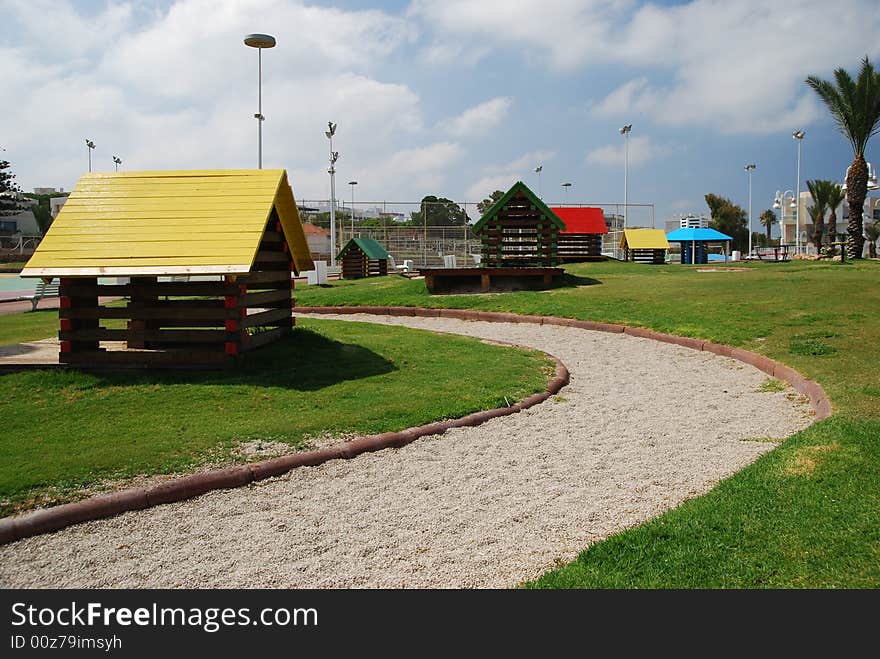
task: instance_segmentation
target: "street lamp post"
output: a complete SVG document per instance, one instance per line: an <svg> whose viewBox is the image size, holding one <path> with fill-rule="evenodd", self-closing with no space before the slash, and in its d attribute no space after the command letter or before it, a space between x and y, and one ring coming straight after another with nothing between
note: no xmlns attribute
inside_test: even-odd
<svg viewBox="0 0 880 659"><path fill-rule="evenodd" d="M627 229L628 215L628 137L632 128L632 124L628 124L619 129L619 133L623 135L625 140L625 147L624 190L624 229Z"/></svg>
<svg viewBox="0 0 880 659"><path fill-rule="evenodd" d="M349 181L348 183L351 187L351 230L352 232L351 237L354 238L354 192L355 186L359 183L356 181Z"/></svg>
<svg viewBox="0 0 880 659"><path fill-rule="evenodd" d="M541 174L543 167L541 164L534 169L534 171L537 175L539 192L539 198L541 198L542 199L541 180Z"/></svg>
<svg viewBox="0 0 880 659"><path fill-rule="evenodd" d="M801 149L802 141L805 135L805 131L799 130L792 133L792 137L797 140L798 150L797 163L796 208L795 212L796 234L796 253L800 254L801 249L800 244L799 213L800 201L800 175Z"/></svg>
<svg viewBox="0 0 880 659"><path fill-rule="evenodd" d="M569 200L568 198L568 194L569 190L572 185L573 184L569 182L565 182L561 184L564 189L565 195L565 202L567 205Z"/></svg>
<svg viewBox="0 0 880 659"><path fill-rule="evenodd" d="M748 175L749 181L748 231L748 257L751 258L752 254L752 178L752 172L756 169L756 165L753 163L745 166L744 168Z"/></svg>
<svg viewBox="0 0 880 659"><path fill-rule="evenodd" d="M328 129L324 135L329 139L330 149L330 154L329 159L330 165L328 172L330 176L331 186L330 211L331 267L336 267L336 252L337 246L335 212L335 164L339 156L338 152L334 152L332 146L332 139L338 125L328 121Z"/></svg>
<svg viewBox="0 0 880 659"><path fill-rule="evenodd" d="M112 158L115 166L115 171L118 172L118 168L122 163L121 159L117 156L115 154Z"/></svg>
<svg viewBox="0 0 880 659"><path fill-rule="evenodd" d="M254 116L258 121L258 169L262 169L262 122L266 119L262 113L262 104L261 81L262 77L261 54L263 48L271 48L276 45L276 41L274 37L266 34L255 34L246 35L244 39L245 45L258 49L258 112Z"/></svg>
<svg viewBox="0 0 880 659"><path fill-rule="evenodd" d="M95 147L95 143L89 139L85 139L85 143L87 147L88 157L88 171L90 172L92 171L91 160L91 152Z"/></svg>

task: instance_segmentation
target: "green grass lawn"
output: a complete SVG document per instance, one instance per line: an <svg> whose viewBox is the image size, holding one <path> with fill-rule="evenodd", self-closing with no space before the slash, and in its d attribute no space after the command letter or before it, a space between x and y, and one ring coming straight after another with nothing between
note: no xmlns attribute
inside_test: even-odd
<svg viewBox="0 0 880 659"><path fill-rule="evenodd" d="M747 264L744 271L699 272L696 267L648 266L608 262L567 266L564 285L548 291L489 295L429 296L422 281L393 277L297 289L298 305L377 304L466 308L550 315L621 323L726 343L762 353L787 364L821 383L833 402L835 416L804 431L709 493L651 521L589 547L577 560L545 575L527 587L603 588L608 587L672 588L705 587L880 587L880 262Z"/></svg>
<svg viewBox="0 0 880 659"><path fill-rule="evenodd" d="M204 464L226 464L247 459L233 452L243 441L282 442L296 450L311 437L386 432L500 406L542 390L555 367L542 353L491 345L464 337L442 336L418 330L334 321L301 320L291 338L252 353L241 368L216 372L99 373L89 374L76 371L29 371L0 375L0 418L4 419L0 439L0 514L77 497L81 488L108 479L123 479L137 475L182 472ZM56 332L57 310L0 317L0 345L46 337Z"/></svg>

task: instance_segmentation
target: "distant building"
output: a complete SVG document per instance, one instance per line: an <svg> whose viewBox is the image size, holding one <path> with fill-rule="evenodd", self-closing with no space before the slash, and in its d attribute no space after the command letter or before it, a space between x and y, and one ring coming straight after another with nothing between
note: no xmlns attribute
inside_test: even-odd
<svg viewBox="0 0 880 659"><path fill-rule="evenodd" d="M53 219L56 218L61 209L65 203L68 197L67 194L63 196L51 197L49 201L50 203L50 213Z"/></svg>
<svg viewBox="0 0 880 659"><path fill-rule="evenodd" d="M796 221L795 210L786 199L782 209L782 243L792 245L796 242L797 229L799 228L801 245L809 251L811 250L814 229L807 210L812 204L812 198L809 191L801 191L799 205L800 221ZM880 222L880 197L873 197L869 196L864 204L863 225L869 225ZM846 200L836 210L837 234L845 234L847 230L846 226L849 220L849 209ZM826 211L826 221L828 215Z"/></svg>
<svg viewBox="0 0 880 659"><path fill-rule="evenodd" d="M35 187L33 190L34 194L43 195L55 194L60 193L64 193L64 189L62 188L39 187Z"/></svg>
<svg viewBox="0 0 880 659"><path fill-rule="evenodd" d="M320 260L329 261L331 253L330 234L328 230L307 222L303 222L303 228L305 235L313 260Z"/></svg>
<svg viewBox="0 0 880 659"><path fill-rule="evenodd" d="M710 218L703 216L692 215L682 215L677 218L670 218L665 221L665 230L667 234L679 228L709 228Z"/></svg>
<svg viewBox="0 0 880 659"><path fill-rule="evenodd" d="M29 208L25 210L21 210L16 214L0 216L0 238L9 238L20 235L29 236L37 236L41 235L36 219L33 213Z"/></svg>

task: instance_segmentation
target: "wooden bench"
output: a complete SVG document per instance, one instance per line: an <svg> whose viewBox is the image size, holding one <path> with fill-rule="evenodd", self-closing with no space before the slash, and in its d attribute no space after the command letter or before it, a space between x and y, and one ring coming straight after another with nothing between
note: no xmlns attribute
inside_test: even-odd
<svg viewBox="0 0 880 659"><path fill-rule="evenodd" d="M24 297L32 302L32 311L36 311L38 303L43 297L58 297L60 294L60 281L56 279L51 280L48 284L43 280L41 279L37 284L34 295L30 296L26 296Z"/></svg>

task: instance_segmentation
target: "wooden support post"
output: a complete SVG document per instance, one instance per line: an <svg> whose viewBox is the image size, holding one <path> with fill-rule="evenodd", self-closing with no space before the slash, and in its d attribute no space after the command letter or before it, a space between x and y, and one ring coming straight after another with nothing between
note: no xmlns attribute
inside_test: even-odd
<svg viewBox="0 0 880 659"><path fill-rule="evenodd" d="M485 293L489 292L490 288L490 275L487 273L483 273L479 276L481 276L481 292Z"/></svg>
<svg viewBox="0 0 880 659"><path fill-rule="evenodd" d="M133 293L128 306L131 312L131 319L127 324L128 329L136 332L140 330L159 329L160 325L154 320L147 320L138 313L155 306L158 300L158 295L153 294ZM147 286L156 285L158 281L157 277L132 277L130 282L133 287L140 285ZM146 341L141 338L128 338L127 343L127 349L142 349L150 347Z"/></svg>
<svg viewBox="0 0 880 659"><path fill-rule="evenodd" d="M97 286L97 277L93 278L61 278L59 293L59 329L67 338L60 340L59 362L68 363L74 354L86 351L95 351L99 349L99 341L92 339L85 340L76 338L78 333L99 329L99 318L70 318L80 309L97 309L98 305ZM84 295L75 291L74 285L94 290L95 294L88 294Z"/></svg>
<svg viewBox="0 0 880 659"><path fill-rule="evenodd" d="M225 324L227 332L226 342L224 344L225 355L236 356L242 353L248 338L247 330L240 321L244 320L247 315L247 309L242 302L242 297L247 294L247 284L239 284L237 294L226 295L224 299L224 308L230 310L238 310L239 322L227 320ZM234 279L230 276L225 276L224 283L228 285L235 284Z"/></svg>

